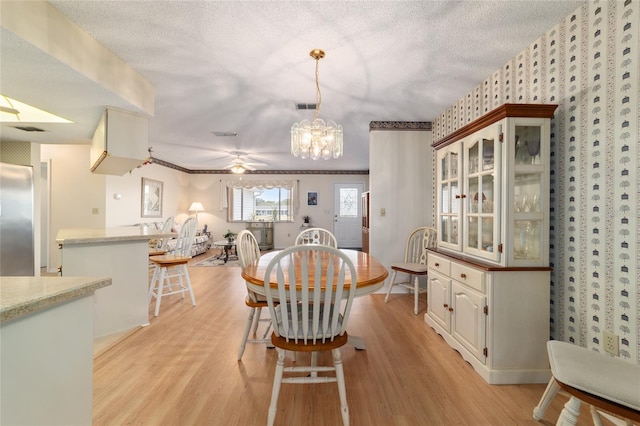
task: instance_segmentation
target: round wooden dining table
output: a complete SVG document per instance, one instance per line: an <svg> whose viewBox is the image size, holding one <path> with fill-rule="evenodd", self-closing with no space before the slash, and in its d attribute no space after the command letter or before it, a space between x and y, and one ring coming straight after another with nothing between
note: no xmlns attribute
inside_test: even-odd
<svg viewBox="0 0 640 426"><path fill-rule="evenodd" d="M356 290L355 297L361 296L375 292L383 286L385 280L388 276L388 271L376 258L367 253L355 250L341 249L341 251L347 255L354 265L356 273ZM241 275L246 280L248 288L258 294L265 295L264 282L265 272L269 263L280 250L275 250L264 254L255 262L246 266L243 270ZM349 343L356 347L356 349L366 349L366 345L363 339L349 334ZM329 258L327 255L316 257L309 258L309 269L312 270L313 266L313 262L320 261L327 262ZM303 258L299 253L293 255L291 258L298 272L300 271L300 267L295 263ZM274 268L270 281L271 288L277 288L276 272ZM350 281L348 273L345 278L345 282ZM289 277L285 276L285 282ZM321 285L325 284L323 279ZM299 273L295 274L300 277Z"/></svg>

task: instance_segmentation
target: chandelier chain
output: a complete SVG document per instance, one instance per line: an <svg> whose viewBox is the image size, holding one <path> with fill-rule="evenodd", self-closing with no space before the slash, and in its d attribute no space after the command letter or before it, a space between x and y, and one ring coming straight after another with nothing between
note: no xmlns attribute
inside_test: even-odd
<svg viewBox="0 0 640 426"><path fill-rule="evenodd" d="M314 120L317 120L319 118L319 114L321 105L321 94L319 82L319 59L321 58L316 58L315 76L316 84L316 107L314 116Z"/></svg>

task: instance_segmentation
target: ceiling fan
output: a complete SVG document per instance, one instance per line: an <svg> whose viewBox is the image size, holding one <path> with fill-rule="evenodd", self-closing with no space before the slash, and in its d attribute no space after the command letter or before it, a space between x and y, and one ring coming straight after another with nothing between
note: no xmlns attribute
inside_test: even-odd
<svg viewBox="0 0 640 426"><path fill-rule="evenodd" d="M251 171L256 170L256 166L261 167L268 166L264 163L254 162L248 162L242 159L241 156L246 156L247 154L243 152L239 151L233 151L228 154L237 157L232 159L230 164L223 168L226 169L230 169L232 173L238 174L242 174L247 170Z"/></svg>

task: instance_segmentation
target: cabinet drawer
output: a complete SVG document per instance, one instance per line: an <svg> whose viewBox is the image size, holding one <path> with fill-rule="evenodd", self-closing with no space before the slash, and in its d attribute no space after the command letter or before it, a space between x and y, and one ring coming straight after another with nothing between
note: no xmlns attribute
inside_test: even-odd
<svg viewBox="0 0 640 426"><path fill-rule="evenodd" d="M427 265L429 269L432 269L437 271L444 275L449 276L450 272L450 261L433 255L429 253L427 260Z"/></svg>
<svg viewBox="0 0 640 426"><path fill-rule="evenodd" d="M485 292L484 283L484 277L485 273L481 271L462 265L455 263L451 263L451 278L483 293Z"/></svg>

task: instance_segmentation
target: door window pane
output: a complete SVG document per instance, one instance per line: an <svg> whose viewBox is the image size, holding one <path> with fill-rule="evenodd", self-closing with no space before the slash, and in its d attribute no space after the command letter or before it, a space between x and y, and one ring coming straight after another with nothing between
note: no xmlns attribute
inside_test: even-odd
<svg viewBox="0 0 640 426"><path fill-rule="evenodd" d="M340 188L339 193L339 216L345 218L353 218L358 217L358 205L357 201L358 193L358 188Z"/></svg>

